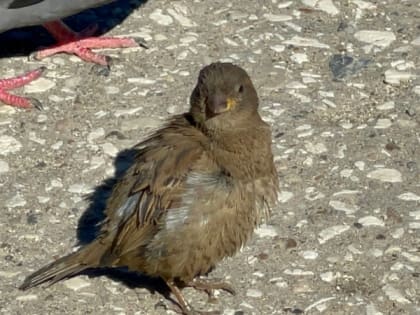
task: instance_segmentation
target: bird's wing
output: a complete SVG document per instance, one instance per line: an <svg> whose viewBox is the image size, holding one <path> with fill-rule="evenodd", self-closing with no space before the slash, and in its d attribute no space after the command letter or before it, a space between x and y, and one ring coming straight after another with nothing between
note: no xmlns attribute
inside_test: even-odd
<svg viewBox="0 0 420 315"><path fill-rule="evenodd" d="M106 220L102 230L105 235L112 231L116 231L115 247L123 243L125 248L131 242L136 243L137 238L141 239L147 231L155 226L162 215L169 209L175 208L180 201L180 197L187 175L196 161L203 155L203 148L200 144L202 134L197 130L191 127L183 116L180 116L146 140L138 145L140 149L134 164L120 181L116 184L107 204L106 213Z"/></svg>

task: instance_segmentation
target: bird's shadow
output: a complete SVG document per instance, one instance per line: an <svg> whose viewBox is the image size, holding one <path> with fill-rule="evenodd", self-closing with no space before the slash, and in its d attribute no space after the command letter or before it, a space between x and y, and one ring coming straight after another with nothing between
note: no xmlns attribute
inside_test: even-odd
<svg viewBox="0 0 420 315"><path fill-rule="evenodd" d="M152 294L158 293L166 299L176 304L177 302L171 298L170 294L171 292L169 288L164 281L160 278L153 278L146 275L129 271L125 268L99 268L95 269L88 269L78 274L81 275L86 275L91 278L94 278L104 276L114 281L119 282L131 289L143 288L147 290Z"/></svg>
<svg viewBox="0 0 420 315"><path fill-rule="evenodd" d="M90 243L97 237L101 227L101 223L105 218L105 210L107 201L111 194L113 188L119 179L123 177L129 168L134 164L137 151L135 148L131 148L119 152L114 161L114 167L115 171L113 176L104 180L101 184L96 187L92 193L86 196L86 199L90 202L88 207L79 220L77 230L77 237L79 245L85 245Z"/></svg>
<svg viewBox="0 0 420 315"><path fill-rule="evenodd" d="M114 161L115 172L113 176L104 180L101 184L97 186L91 194L86 197L90 204L79 219L77 230L77 235L78 245L82 246L91 243L97 237L100 232L101 224L105 217L106 203L112 192L113 188L119 179L123 177L127 171L134 163L138 150L134 148L130 148L119 152ZM130 288L145 288L152 293L158 292L167 299L170 299L170 290L162 279L156 278L152 278L142 274L130 271L126 268L100 268L96 269L89 269L80 273L92 277L105 276L115 281L120 282Z"/></svg>
<svg viewBox="0 0 420 315"><path fill-rule="evenodd" d="M89 26L96 24L98 27L97 35L102 35L121 23L135 10L139 7L145 4L148 0L118 0L106 5L91 9L85 10L75 15L62 19L71 29L77 32L82 30ZM24 56L29 55L41 47L47 47L55 44L55 40L50 35L42 26L34 26L30 27L25 27L17 29L13 29L0 34L0 58L6 58L14 56Z"/></svg>

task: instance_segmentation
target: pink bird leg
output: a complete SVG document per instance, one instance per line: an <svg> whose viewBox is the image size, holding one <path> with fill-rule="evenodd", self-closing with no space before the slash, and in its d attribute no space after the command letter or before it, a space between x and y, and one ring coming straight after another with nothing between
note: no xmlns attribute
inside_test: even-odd
<svg viewBox="0 0 420 315"><path fill-rule="evenodd" d="M11 94L7 91L9 90L21 87L35 80L41 76L45 69L45 67L41 67L31 71L19 76L4 79L0 79L0 101L6 104L17 107L22 108L29 108L34 107L38 109L42 109L42 105L38 100L31 98L27 98Z"/></svg>
<svg viewBox="0 0 420 315"><path fill-rule="evenodd" d="M64 53L73 54L88 62L92 62L100 65L107 66L109 62L109 57L92 52L91 49L108 48L119 48L136 47L140 45L145 46L142 43L130 38L106 37L96 37L92 36L95 32L97 28L96 26L91 27L79 33L74 32L61 21L54 21L43 24L43 25L58 42L55 46L38 51L35 56L36 59L40 59L59 53Z"/></svg>
<svg viewBox="0 0 420 315"><path fill-rule="evenodd" d="M77 55L83 60L105 66L109 66L109 57L92 52L91 49L110 48L123 48L140 46L147 48L141 39L122 38L114 37L94 37L94 33L98 30L96 25L89 27L79 33L74 32L61 21L56 21L48 22L43 25L59 43L55 46L38 51L35 55L35 59L41 59L59 53L65 53ZM41 103L35 99L31 98L27 98L11 94L7 91L9 90L23 86L39 77L46 68L42 67L41 68L31 71L23 75L6 79L0 79L0 101L6 104L17 107L24 108L34 107L40 109L42 108Z"/></svg>

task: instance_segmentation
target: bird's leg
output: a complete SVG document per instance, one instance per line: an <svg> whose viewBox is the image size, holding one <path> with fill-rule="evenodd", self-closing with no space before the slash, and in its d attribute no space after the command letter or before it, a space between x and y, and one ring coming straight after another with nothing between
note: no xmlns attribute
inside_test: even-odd
<svg viewBox="0 0 420 315"><path fill-rule="evenodd" d="M177 285L170 281L166 281L166 283L171 291L174 295L177 301L177 302L182 314L191 314L191 307L190 307L182 294L181 290L179 289Z"/></svg>
<svg viewBox="0 0 420 315"><path fill-rule="evenodd" d="M232 285L226 282L224 282L218 279L208 279L196 278L190 282L185 285L193 288L197 290L201 290L207 293L209 297L209 299L213 299L214 297L214 290L223 290L233 295L237 294L236 293L235 290Z"/></svg>
<svg viewBox="0 0 420 315"><path fill-rule="evenodd" d="M104 48L124 48L141 46L147 48L144 44L142 39L123 38L113 37L92 37L97 30L97 26L89 27L81 32L76 34L61 21L53 21L42 24L59 43L55 46L38 51L35 55L35 59L40 59L59 53L65 53L77 55L79 57L83 60L105 66L109 65L109 57L92 52L91 49Z"/></svg>
<svg viewBox="0 0 420 315"><path fill-rule="evenodd" d="M220 315L220 311L204 311L194 310L188 303L183 296L181 291L177 285L172 282L168 281L166 281L167 284L171 291L174 295L177 301L179 308L181 314L186 315Z"/></svg>
<svg viewBox="0 0 420 315"><path fill-rule="evenodd" d="M31 98L27 98L11 94L7 91L9 90L21 87L35 80L40 77L45 69L45 67L41 67L31 71L19 76L4 79L0 79L0 101L6 104L17 107L23 108L27 108L34 107L38 109L42 109L42 105L38 100Z"/></svg>

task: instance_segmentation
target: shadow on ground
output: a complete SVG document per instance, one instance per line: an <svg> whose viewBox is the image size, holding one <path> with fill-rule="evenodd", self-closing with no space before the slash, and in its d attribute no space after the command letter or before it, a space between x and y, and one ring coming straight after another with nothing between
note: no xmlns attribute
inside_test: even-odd
<svg viewBox="0 0 420 315"><path fill-rule="evenodd" d="M148 0L119 0L97 8L86 10L76 15L68 17L62 20L73 30L78 32L93 24L97 24L98 28L97 35L101 35L109 31L121 23L135 10L139 7L145 4ZM32 27L27 27L11 30L0 34L0 58L5 58L15 56L29 55L41 47L46 47L55 44L54 40L42 26L34 26Z"/></svg>
<svg viewBox="0 0 420 315"><path fill-rule="evenodd" d="M115 173L113 177L104 180L102 184L96 187L93 193L87 197L90 203L88 208L82 215L78 222L77 237L79 245L85 245L93 241L100 231L100 224L105 217L105 213L106 203L111 194L113 188L119 178L123 177L126 172L134 162L137 150L132 148L119 152L119 153L114 161Z"/></svg>
<svg viewBox="0 0 420 315"><path fill-rule="evenodd" d="M79 274L87 276L93 278L104 276L109 278L114 281L123 283L126 286L131 289L143 288L147 290L152 294L158 293L162 296L167 300L171 301L176 304L176 301L171 298L169 288L163 280L159 278L153 278L137 273L128 271L126 268L100 268L96 269L89 269Z"/></svg>

